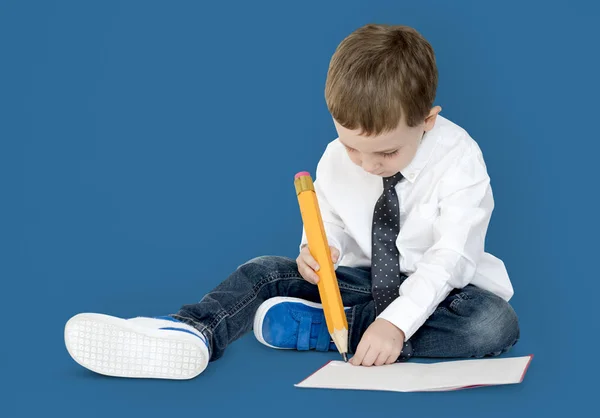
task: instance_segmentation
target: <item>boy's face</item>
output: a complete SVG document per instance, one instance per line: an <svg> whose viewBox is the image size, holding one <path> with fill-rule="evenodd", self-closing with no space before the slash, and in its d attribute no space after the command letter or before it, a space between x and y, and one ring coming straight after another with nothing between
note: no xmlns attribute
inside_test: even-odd
<svg viewBox="0 0 600 418"><path fill-rule="evenodd" d="M397 128L393 131L374 137L368 137L359 135L360 130L348 130L334 121L340 142L345 146L350 159L368 173L383 177L392 176L407 167L414 157L424 133L433 128L437 114L441 111L441 107L437 106L432 108L428 116L422 123L415 127L408 127L402 119Z"/></svg>

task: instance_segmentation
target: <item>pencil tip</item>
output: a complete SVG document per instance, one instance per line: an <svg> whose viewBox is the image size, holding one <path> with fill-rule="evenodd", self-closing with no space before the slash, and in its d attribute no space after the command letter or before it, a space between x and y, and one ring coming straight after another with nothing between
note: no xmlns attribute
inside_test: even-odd
<svg viewBox="0 0 600 418"><path fill-rule="evenodd" d="M348 362L347 354L345 353L340 354L342 355L344 362Z"/></svg>

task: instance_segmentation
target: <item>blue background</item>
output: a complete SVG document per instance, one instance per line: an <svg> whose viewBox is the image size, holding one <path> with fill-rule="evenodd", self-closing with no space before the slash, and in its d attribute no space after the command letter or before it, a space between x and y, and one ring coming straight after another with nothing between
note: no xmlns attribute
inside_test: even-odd
<svg viewBox="0 0 600 418"><path fill-rule="evenodd" d="M598 3L390 1L217 2L185 1L0 1L0 131L2 334L2 415L13 417L49 413L65 416L210 416L215 414L302 417L320 415L361 416L383 414L426 417L503 417L591 412L593 386L597 386L597 247L596 175L598 144ZM322 92L330 57L340 41L356 28L370 22L414 25L435 48L441 78L436 103L443 107L442 115L465 127L483 149L497 203L487 238L487 250L505 261L517 292L511 301L520 317L522 339L509 355L536 355L522 384L434 394L413 394L300 389L293 386L329 360L338 358L336 353L279 352L260 345L251 334L232 344L225 356L192 381L127 380L94 375L72 361L63 345L63 326L77 312L102 312L119 316L158 315L176 311L181 304L195 302L240 264L255 256L273 254L296 257L302 224L293 187L293 174L314 168L326 144L336 137Z"/></svg>

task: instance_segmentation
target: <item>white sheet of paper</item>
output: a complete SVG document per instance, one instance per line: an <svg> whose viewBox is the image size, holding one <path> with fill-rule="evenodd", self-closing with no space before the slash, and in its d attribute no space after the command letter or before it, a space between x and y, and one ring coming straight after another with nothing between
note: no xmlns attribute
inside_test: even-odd
<svg viewBox="0 0 600 418"><path fill-rule="evenodd" d="M410 362L370 367L356 366L340 361L332 361L301 382L295 385L296 387L315 388L376 390L406 392L423 391L442 391L489 385L516 384L522 381L533 355L521 357L482 359L451 361L427 364Z"/></svg>

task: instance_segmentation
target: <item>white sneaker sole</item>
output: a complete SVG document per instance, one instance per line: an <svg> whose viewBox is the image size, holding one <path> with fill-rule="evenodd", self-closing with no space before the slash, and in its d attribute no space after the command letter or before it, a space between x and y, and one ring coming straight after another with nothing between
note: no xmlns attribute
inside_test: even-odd
<svg viewBox="0 0 600 418"><path fill-rule="evenodd" d="M194 378L204 370L208 363L209 355L207 346L200 338L185 332L173 330L163 330L145 327L122 318L92 313L83 313L74 316L66 323L64 334L66 348L73 359L82 366L94 372L109 376L135 378L175 379L181 380ZM179 324L173 322L172 327L187 328Z"/></svg>
<svg viewBox="0 0 600 418"><path fill-rule="evenodd" d="M277 349L294 349L292 348L283 348L274 346L266 342L264 339L262 331L264 318L268 310L279 303L287 302L298 303L308 306L322 309L322 304L314 303L299 298L287 297L274 297L269 299L268 299L260 305L255 315L253 326L254 335L259 342L269 347Z"/></svg>

